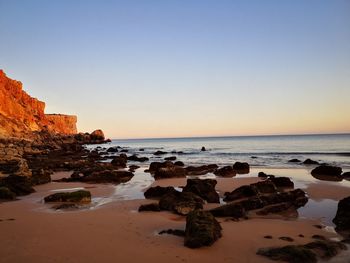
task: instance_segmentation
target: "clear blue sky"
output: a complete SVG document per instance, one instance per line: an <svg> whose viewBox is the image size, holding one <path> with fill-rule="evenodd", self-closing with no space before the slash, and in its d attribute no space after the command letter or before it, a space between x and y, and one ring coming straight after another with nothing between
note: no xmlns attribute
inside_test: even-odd
<svg viewBox="0 0 350 263"><path fill-rule="evenodd" d="M82 131L91 131L96 128L101 128L112 138L155 137L307 133L350 132L350 1L331 0L249 1L202 0L154 1L68 1L34 1L0 0L0 67L12 78L21 80L27 93L47 102L47 113L58 112L78 115L78 128Z"/></svg>

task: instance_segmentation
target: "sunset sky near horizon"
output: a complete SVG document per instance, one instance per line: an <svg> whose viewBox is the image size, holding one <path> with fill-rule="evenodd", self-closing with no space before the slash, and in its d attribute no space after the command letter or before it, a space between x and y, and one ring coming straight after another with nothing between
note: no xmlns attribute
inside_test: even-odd
<svg viewBox="0 0 350 263"><path fill-rule="evenodd" d="M235 1L222 0L134 1L88 1L0 0L0 67L9 77L23 82L24 88L29 94L46 102L46 112L78 115L78 130L90 131L101 127L109 138L137 138L205 136L323 133L350 133L350 1L345 0Z"/></svg>

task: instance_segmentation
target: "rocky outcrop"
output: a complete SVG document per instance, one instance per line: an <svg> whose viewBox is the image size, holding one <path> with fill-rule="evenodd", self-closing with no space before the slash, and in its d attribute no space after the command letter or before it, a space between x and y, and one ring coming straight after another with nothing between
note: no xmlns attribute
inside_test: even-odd
<svg viewBox="0 0 350 263"><path fill-rule="evenodd" d="M339 231L349 231L350 233L350 196L339 201L336 215L333 221L336 225L336 230Z"/></svg>
<svg viewBox="0 0 350 263"><path fill-rule="evenodd" d="M44 113L45 109L45 103L27 94L22 88L22 82L8 78L4 72L0 69L0 137L26 137L34 131L43 131L43 130L55 133L66 134L75 134L77 131L76 126L77 116L46 114Z"/></svg>

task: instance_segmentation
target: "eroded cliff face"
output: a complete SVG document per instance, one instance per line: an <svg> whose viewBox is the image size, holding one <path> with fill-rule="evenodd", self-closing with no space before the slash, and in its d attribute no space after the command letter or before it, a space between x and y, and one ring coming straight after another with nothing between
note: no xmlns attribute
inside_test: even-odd
<svg viewBox="0 0 350 263"><path fill-rule="evenodd" d="M46 130L54 133L67 134L73 134L77 133L76 125L77 117L68 115L56 114L44 114L45 107L45 103L35 98L33 98L22 89L22 82L8 78L4 72L0 69L0 137L24 137L34 131L42 131Z"/></svg>

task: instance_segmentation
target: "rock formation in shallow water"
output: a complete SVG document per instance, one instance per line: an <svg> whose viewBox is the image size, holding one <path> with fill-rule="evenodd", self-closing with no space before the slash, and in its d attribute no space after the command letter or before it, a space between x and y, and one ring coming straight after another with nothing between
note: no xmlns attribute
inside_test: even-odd
<svg viewBox="0 0 350 263"><path fill-rule="evenodd" d="M27 94L22 88L22 82L8 78L4 72L0 69L0 137L24 137L34 131L47 131L62 134L73 134L77 133L76 125L77 117L68 115L56 114L44 114L45 107L45 103Z"/></svg>

